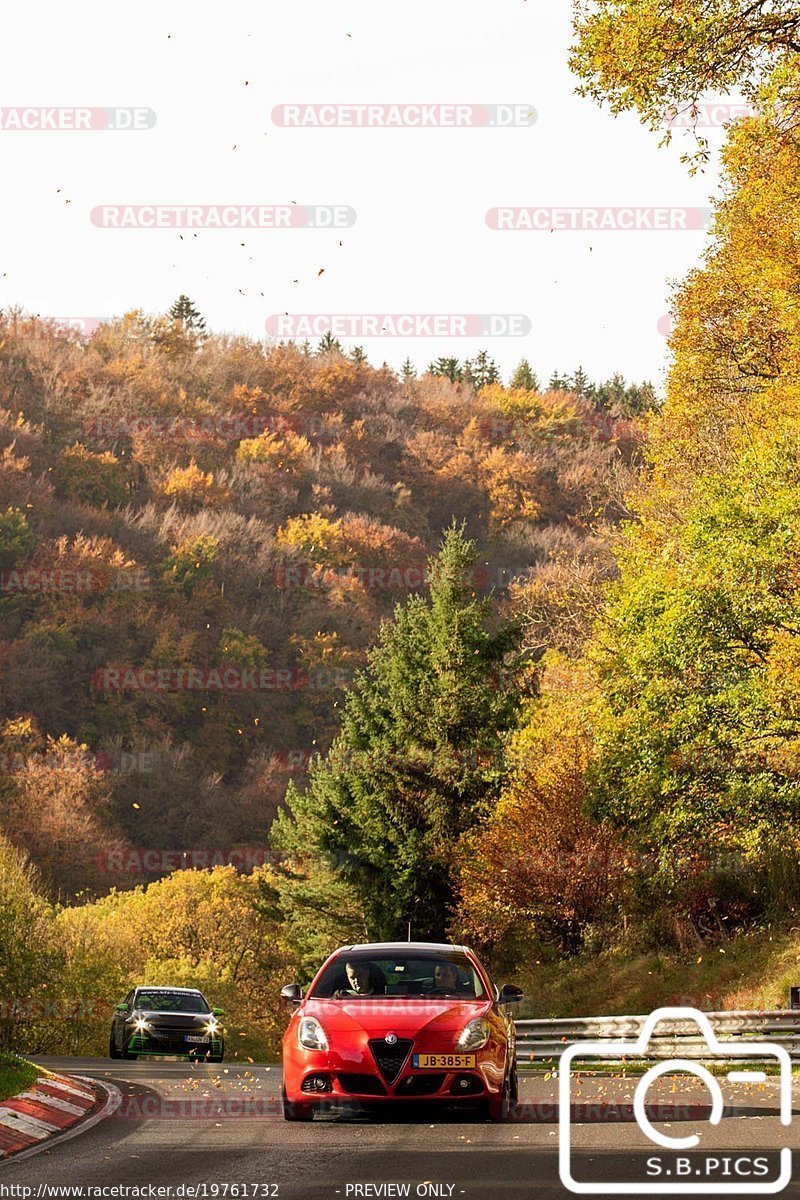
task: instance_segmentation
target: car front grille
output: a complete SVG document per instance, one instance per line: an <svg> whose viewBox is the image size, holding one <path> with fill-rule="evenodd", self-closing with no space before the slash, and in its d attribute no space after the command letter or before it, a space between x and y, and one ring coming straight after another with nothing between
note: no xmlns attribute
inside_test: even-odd
<svg viewBox="0 0 800 1200"><path fill-rule="evenodd" d="M339 1073L338 1078L340 1085L344 1091L353 1094L382 1096L386 1094L385 1089L378 1078L371 1074Z"/></svg>
<svg viewBox="0 0 800 1200"><path fill-rule="evenodd" d="M383 1039L370 1039L369 1044L371 1052L381 1074L388 1083L392 1084L398 1076L413 1046L413 1041L409 1039L399 1039L393 1044L389 1044Z"/></svg>
<svg viewBox="0 0 800 1200"><path fill-rule="evenodd" d="M423 1075L422 1074L407 1076L399 1086L396 1092L397 1095L431 1095L439 1091L443 1085L445 1078L444 1074L431 1073Z"/></svg>
<svg viewBox="0 0 800 1200"><path fill-rule="evenodd" d="M199 1056L215 1055L220 1053L222 1046L220 1040L213 1037L210 1042L202 1043L186 1042L186 1031L178 1029L170 1030L160 1029L136 1034L131 1038L128 1049L132 1052L156 1054L193 1054Z"/></svg>

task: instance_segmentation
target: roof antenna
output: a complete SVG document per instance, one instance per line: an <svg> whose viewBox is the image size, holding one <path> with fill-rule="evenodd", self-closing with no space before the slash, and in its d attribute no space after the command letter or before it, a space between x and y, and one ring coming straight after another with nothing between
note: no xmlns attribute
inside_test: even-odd
<svg viewBox="0 0 800 1200"><path fill-rule="evenodd" d="M412 924L410 920L408 922L408 942L410 943L412 939L411 935L412 931Z"/></svg>

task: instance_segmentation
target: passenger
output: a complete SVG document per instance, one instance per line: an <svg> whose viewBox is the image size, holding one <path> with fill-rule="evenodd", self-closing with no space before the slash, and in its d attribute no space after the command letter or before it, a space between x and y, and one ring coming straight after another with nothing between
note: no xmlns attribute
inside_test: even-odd
<svg viewBox="0 0 800 1200"><path fill-rule="evenodd" d="M458 969L454 964L449 962L436 962L434 969L434 983L433 992L445 995L458 995L461 991Z"/></svg>

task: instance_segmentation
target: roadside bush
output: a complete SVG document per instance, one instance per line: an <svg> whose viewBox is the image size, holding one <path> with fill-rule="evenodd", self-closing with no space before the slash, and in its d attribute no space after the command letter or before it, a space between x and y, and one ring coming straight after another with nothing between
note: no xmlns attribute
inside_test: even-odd
<svg viewBox="0 0 800 1200"><path fill-rule="evenodd" d="M15 847L4 837L0 836L0 1047L7 1050L35 1047L38 1018L52 990L52 983L61 965L61 952L54 923L54 910L39 892L37 872L31 867L26 853Z"/></svg>
<svg viewBox="0 0 800 1200"><path fill-rule="evenodd" d="M278 996L279 988L294 971L279 927L255 906L261 894L260 884L270 874L263 867L248 875L240 874L232 865L205 870L178 870L158 882L126 892L113 891L91 904L64 909L58 914L57 925L66 956L63 993L83 998L84 1021L80 1031L80 1053L106 1054L111 1009L133 985L144 983L201 988L213 1005L224 1007L229 1057L262 1057L277 1050L286 1017Z"/></svg>

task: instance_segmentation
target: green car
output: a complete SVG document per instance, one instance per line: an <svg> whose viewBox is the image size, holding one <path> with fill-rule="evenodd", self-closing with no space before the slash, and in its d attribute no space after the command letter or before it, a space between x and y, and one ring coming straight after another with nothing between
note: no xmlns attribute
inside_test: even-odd
<svg viewBox="0 0 800 1200"><path fill-rule="evenodd" d="M224 1055L224 1029L219 1019L224 1015L222 1009L212 1008L199 990L169 987L138 987L130 991L124 1001L116 1006L110 1034L109 1054L112 1059L135 1059L140 1055L177 1055L221 1063Z"/></svg>

